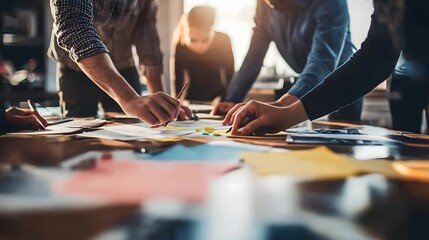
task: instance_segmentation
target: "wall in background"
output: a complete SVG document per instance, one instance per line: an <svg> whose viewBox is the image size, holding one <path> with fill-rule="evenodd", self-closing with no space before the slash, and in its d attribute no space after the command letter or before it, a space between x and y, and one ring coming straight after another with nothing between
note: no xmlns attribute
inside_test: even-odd
<svg viewBox="0 0 429 240"><path fill-rule="evenodd" d="M157 25L160 38L161 42L161 49L164 54L163 62L164 68L164 75L163 79L166 92L170 93L170 71L169 67L170 51L170 44L172 37L173 32L183 12L183 0L158 0L158 12Z"/></svg>

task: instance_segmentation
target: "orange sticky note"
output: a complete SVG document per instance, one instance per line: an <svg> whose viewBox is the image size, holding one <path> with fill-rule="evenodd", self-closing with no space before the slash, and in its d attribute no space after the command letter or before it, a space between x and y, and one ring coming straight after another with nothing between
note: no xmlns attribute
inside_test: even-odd
<svg viewBox="0 0 429 240"><path fill-rule="evenodd" d="M78 196L94 197L117 203L140 203L152 199L171 199L190 202L200 202L204 201L210 181L219 176L239 166L234 163L197 163L175 162L142 161L128 160L114 160L112 161L98 161L95 168L77 173L68 180L57 186L56 190L61 193Z"/></svg>

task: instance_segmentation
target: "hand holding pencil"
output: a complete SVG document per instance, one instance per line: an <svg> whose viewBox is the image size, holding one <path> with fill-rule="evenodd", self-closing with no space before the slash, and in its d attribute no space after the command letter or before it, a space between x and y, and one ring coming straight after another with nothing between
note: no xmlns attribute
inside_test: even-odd
<svg viewBox="0 0 429 240"><path fill-rule="evenodd" d="M23 109L14 107L10 108L5 111L5 120L7 124L10 128L17 129L28 129L45 130L48 125L47 121L42 117L40 115L31 105L30 109Z"/></svg>

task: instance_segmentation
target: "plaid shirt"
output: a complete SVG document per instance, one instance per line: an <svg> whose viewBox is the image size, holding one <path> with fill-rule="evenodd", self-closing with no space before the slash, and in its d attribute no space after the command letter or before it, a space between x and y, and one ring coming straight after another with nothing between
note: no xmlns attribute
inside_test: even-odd
<svg viewBox="0 0 429 240"><path fill-rule="evenodd" d="M53 59L66 67L79 71L81 70L76 63L79 60L93 55L99 53L109 53L117 69L122 69L134 66L134 61L132 55L132 46L136 47L138 58L139 56L139 64L145 66L145 75L148 77L162 75L162 53L160 49L160 42L156 26L156 21L157 5L156 0L50 0L51 4L51 9L54 20L52 39L48 54Z"/></svg>

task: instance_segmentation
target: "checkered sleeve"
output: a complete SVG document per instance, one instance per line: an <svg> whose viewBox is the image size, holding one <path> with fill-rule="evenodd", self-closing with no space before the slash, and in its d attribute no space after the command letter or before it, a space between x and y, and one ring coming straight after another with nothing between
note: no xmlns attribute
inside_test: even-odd
<svg viewBox="0 0 429 240"><path fill-rule="evenodd" d="M157 1L150 1L147 11L142 11L139 16L138 21L135 28L134 35L134 44L136 48L139 59L139 64L145 66L145 70L144 73L146 77L153 77L160 76L163 72L163 55L160 48L160 41L156 25L157 5Z"/></svg>
<svg viewBox="0 0 429 240"><path fill-rule="evenodd" d="M76 62L81 59L92 56L97 53L107 53L108 51L98 35L93 25L93 20L94 16L93 11L93 0L51 0L51 9L54 20L54 32L57 38L58 45L69 53L71 59L72 59Z"/></svg>

